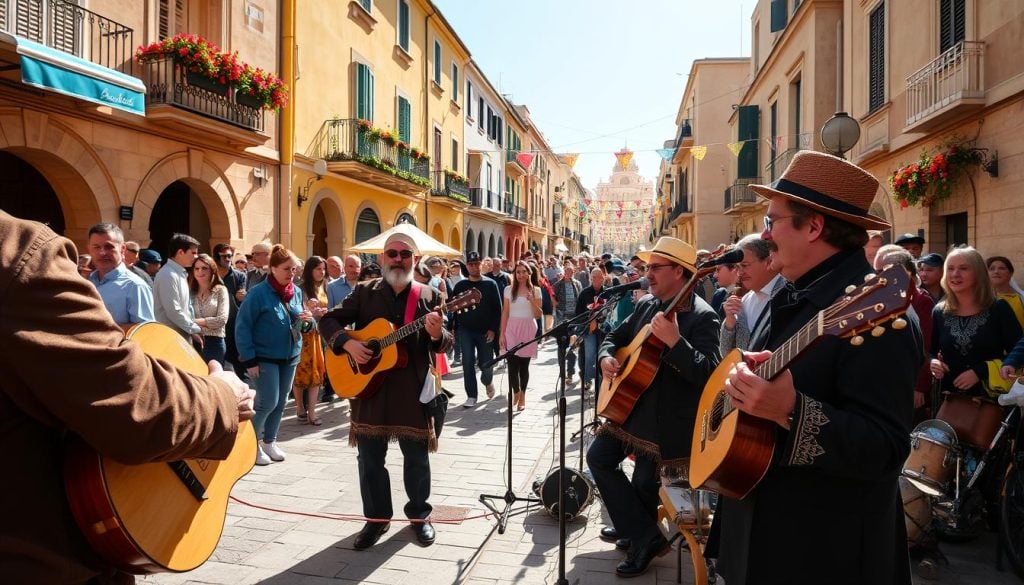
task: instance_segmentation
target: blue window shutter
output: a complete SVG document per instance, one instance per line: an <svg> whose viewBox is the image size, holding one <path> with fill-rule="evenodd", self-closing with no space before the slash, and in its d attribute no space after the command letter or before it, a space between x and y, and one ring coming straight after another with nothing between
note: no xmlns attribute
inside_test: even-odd
<svg viewBox="0 0 1024 585"><path fill-rule="evenodd" d="M786 28L788 19L787 8L788 0L771 0L771 23L770 31L774 33L782 30Z"/></svg>
<svg viewBox="0 0 1024 585"><path fill-rule="evenodd" d="M442 53L441 46L439 42L435 40L434 47L434 80L439 86L441 83L441 59Z"/></svg>
<svg viewBox="0 0 1024 585"><path fill-rule="evenodd" d="M746 142L738 158L738 168L737 179L752 179L758 177L759 107L755 106L740 106L738 121L738 140Z"/></svg>

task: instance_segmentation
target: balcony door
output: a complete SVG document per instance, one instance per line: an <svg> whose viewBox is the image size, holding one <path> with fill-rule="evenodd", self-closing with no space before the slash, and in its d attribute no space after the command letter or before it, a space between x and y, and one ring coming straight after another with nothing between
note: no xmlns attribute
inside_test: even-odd
<svg viewBox="0 0 1024 585"><path fill-rule="evenodd" d="M159 0L157 11L157 39L171 37L179 33L194 33L199 35L219 46L224 47L226 34L224 30L226 10L224 6L224 0Z"/></svg>
<svg viewBox="0 0 1024 585"><path fill-rule="evenodd" d="M82 29L82 21L78 16L78 6L81 0L66 0L62 2L41 2L37 0L15 0L11 2L2 2L0 8L0 30L6 31L10 30L15 35L79 57L87 57L83 54Z"/></svg>

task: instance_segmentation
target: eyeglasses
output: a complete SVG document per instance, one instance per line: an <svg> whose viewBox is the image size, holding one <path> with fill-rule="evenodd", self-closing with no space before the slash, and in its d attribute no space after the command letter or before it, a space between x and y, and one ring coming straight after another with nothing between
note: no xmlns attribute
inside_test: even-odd
<svg viewBox="0 0 1024 585"><path fill-rule="evenodd" d="M652 263L647 266L647 272L653 272L659 269L666 267L671 267L676 265L669 263Z"/></svg>
<svg viewBox="0 0 1024 585"><path fill-rule="evenodd" d="M224 258L229 258L233 257L234 254L232 253L223 253L219 255L219 257Z"/></svg>
<svg viewBox="0 0 1024 585"><path fill-rule="evenodd" d="M413 256L413 252L407 249L399 251L393 249L389 249L384 252L387 257L392 259L396 258L400 256L404 260L411 258Z"/></svg>
<svg viewBox="0 0 1024 585"><path fill-rule="evenodd" d="M773 228L774 223L780 220L787 219L795 217L795 215L791 215L787 216L783 216L773 217L765 216L763 219L764 226L767 232L771 232Z"/></svg>

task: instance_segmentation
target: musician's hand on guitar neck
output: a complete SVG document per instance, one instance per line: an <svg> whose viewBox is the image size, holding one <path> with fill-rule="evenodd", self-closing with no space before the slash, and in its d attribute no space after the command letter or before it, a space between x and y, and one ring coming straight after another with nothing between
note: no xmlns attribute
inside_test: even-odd
<svg viewBox="0 0 1024 585"><path fill-rule="evenodd" d="M216 360L211 360L208 364L210 377L218 379L228 384L234 393L237 400L239 421L244 421L252 419L254 415L254 403L255 391L242 381L232 372L224 371L221 365Z"/></svg>
<svg viewBox="0 0 1024 585"><path fill-rule="evenodd" d="M681 338L679 331L678 324L674 316L666 317L664 313L659 311L654 316L651 322L651 332L668 347L672 349Z"/></svg>
<svg viewBox="0 0 1024 585"><path fill-rule="evenodd" d="M347 353L354 359L356 363L361 365L369 362L373 355L372 351L363 343L354 339L349 339L343 346L343 350Z"/></svg>
<svg viewBox="0 0 1024 585"><path fill-rule="evenodd" d="M612 378L617 375L621 368L621 364L613 357L606 357L601 360L600 365L602 372L605 377Z"/></svg>
<svg viewBox="0 0 1024 585"><path fill-rule="evenodd" d="M765 361L771 356L771 351L744 353L745 359L734 366L725 385L725 389L738 409L750 415L774 421L785 429L789 429L788 416L793 410L797 398L792 376L789 370L785 370L773 380L767 381L760 377L752 370L752 366Z"/></svg>
<svg viewBox="0 0 1024 585"><path fill-rule="evenodd" d="M425 329L430 336L431 339L436 341L440 339L442 335L443 320L441 316L438 312L432 312L425 316Z"/></svg>

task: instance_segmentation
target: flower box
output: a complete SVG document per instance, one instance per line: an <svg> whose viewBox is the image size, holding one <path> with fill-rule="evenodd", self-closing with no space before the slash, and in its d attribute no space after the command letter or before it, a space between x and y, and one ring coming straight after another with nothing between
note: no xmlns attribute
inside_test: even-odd
<svg viewBox="0 0 1024 585"><path fill-rule="evenodd" d="M257 97L241 91L235 90L235 102L240 105L256 109L260 109L264 107L263 102Z"/></svg>
<svg viewBox="0 0 1024 585"><path fill-rule="evenodd" d="M229 86L222 84L215 80L200 73L191 72L185 69L185 78L188 85L194 87L222 96L228 96Z"/></svg>

